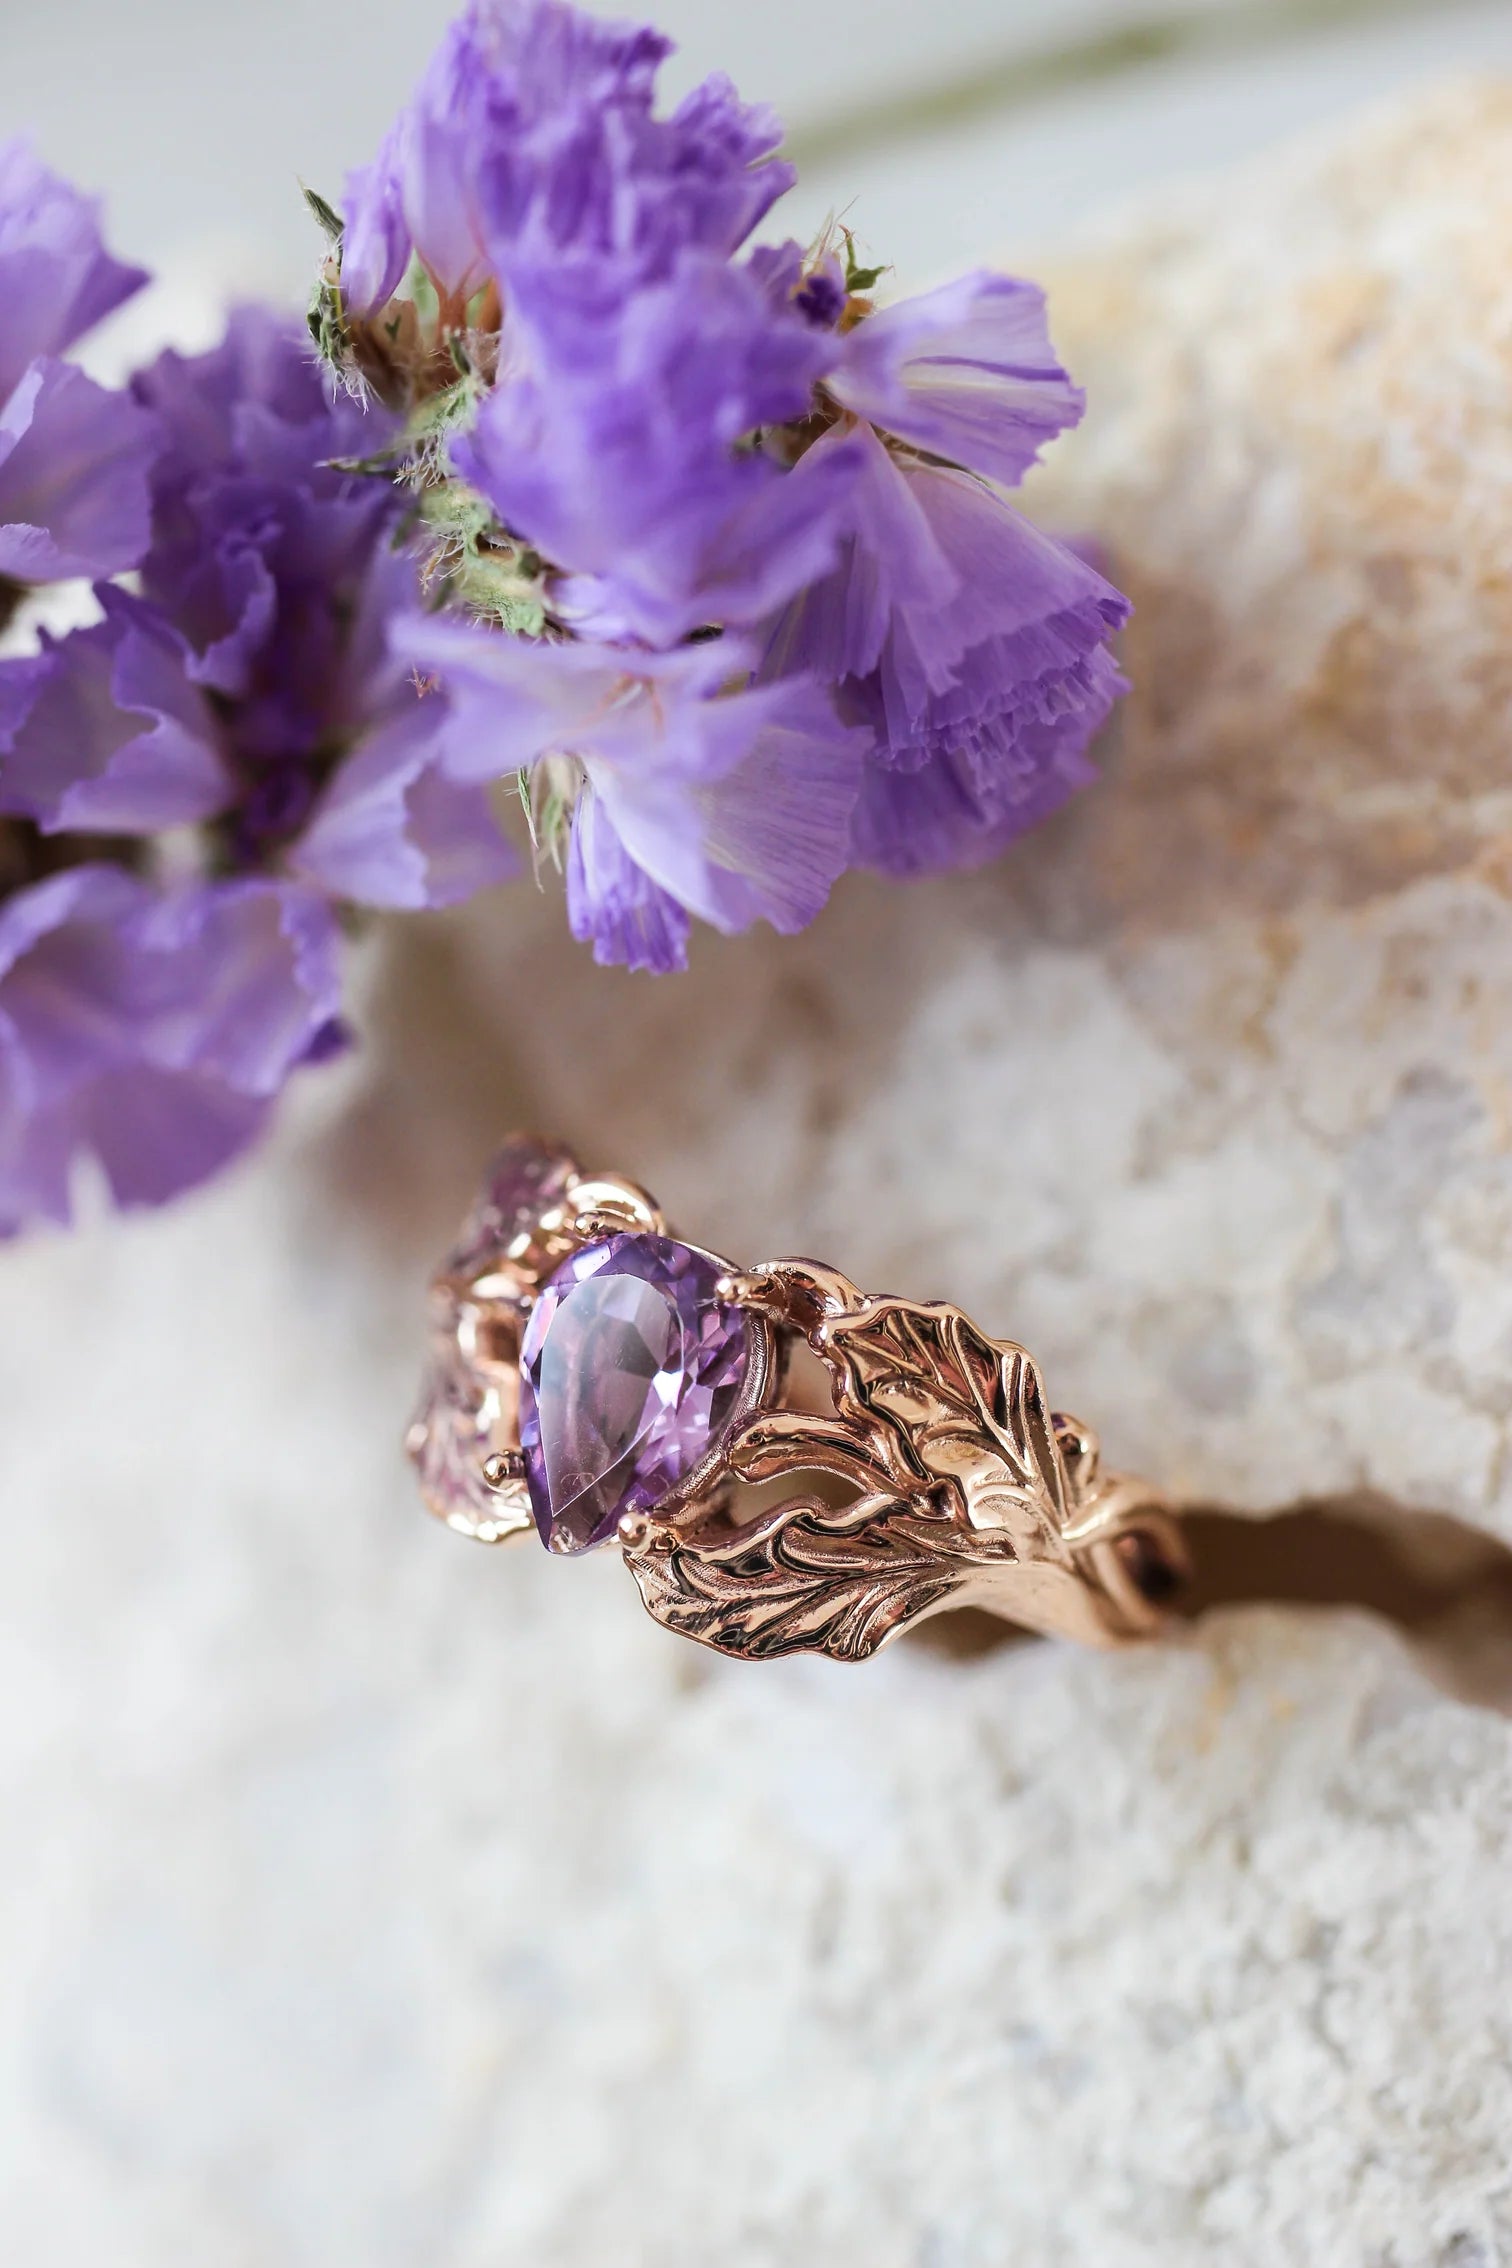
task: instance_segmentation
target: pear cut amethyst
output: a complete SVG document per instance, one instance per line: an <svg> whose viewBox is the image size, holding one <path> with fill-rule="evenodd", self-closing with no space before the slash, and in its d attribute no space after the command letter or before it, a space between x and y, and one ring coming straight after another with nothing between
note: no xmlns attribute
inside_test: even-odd
<svg viewBox="0 0 1512 2268"><path fill-rule="evenodd" d="M718 1264L686 1245L650 1234L622 1233L584 1247L559 1267L543 1286L523 1337L520 1373L520 1434L530 1495L542 1541L553 1552L578 1552L609 1539L625 1512L651 1510L687 1477L727 1430L740 1402L750 1351L749 1323L740 1310L717 1301Z"/></svg>

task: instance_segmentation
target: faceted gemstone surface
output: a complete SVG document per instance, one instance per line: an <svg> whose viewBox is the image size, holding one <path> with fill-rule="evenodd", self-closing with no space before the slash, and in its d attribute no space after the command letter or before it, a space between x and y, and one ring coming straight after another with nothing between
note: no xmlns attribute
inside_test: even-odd
<svg viewBox="0 0 1512 2268"><path fill-rule="evenodd" d="M624 1512L651 1509L680 1483L724 1432L737 1406L750 1352L746 1317L715 1299L717 1269L705 1256L670 1239L626 1232L586 1246L562 1265L545 1283L524 1335L521 1360L520 1431L531 1498L542 1540L553 1552L578 1552L610 1538Z"/></svg>

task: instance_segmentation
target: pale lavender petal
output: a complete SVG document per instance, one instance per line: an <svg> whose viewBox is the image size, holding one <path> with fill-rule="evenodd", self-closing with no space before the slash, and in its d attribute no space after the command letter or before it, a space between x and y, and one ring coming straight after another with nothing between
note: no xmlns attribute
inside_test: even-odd
<svg viewBox="0 0 1512 2268"><path fill-rule="evenodd" d="M959 609L961 578L937 536L922 493L868 426L845 438L827 435L804 456L790 477L795 488L824 477L826 465L844 454L847 469L844 505L846 532L834 571L812 582L781 616L772 635L768 666L773 674L810 673L829 683L870 674L888 648L897 651L896 665L925 693L952 682L952 670L968 640Z"/></svg>
<svg viewBox="0 0 1512 2268"><path fill-rule="evenodd" d="M595 645L519 639L444 616L412 615L397 620L392 635L396 654L424 673L438 675L449 705L443 737L443 762L450 777L467 784L490 780L527 768L546 754L570 751L591 720L614 701L625 675L625 657Z"/></svg>
<svg viewBox="0 0 1512 2268"><path fill-rule="evenodd" d="M454 904L517 873L518 860L499 832L485 792L443 776L437 765L445 719L424 713L444 706L434 695L425 703L415 700L374 731L338 769L288 859L293 871L339 898L374 906L415 907Z"/></svg>
<svg viewBox="0 0 1512 2268"><path fill-rule="evenodd" d="M118 573L137 564L147 547L149 532L149 475L158 440L157 424L126 395L109 393L71 365L43 358L33 363L0 412L0 575L23 584Z"/></svg>
<svg viewBox="0 0 1512 2268"><path fill-rule="evenodd" d="M347 175L343 214L345 224L340 247L340 279L343 302L352 314L363 315L382 307L396 293L404 277L412 251L412 239L404 217L400 165L399 129L391 129L373 162Z"/></svg>
<svg viewBox="0 0 1512 2268"><path fill-rule="evenodd" d="M178 994L165 987L151 1017L149 1058L162 1069L195 1071L251 1096L274 1096L340 1009L339 929L325 900L296 884L248 880L186 887L145 907L132 932L131 943L145 957L184 967L185 980Z"/></svg>
<svg viewBox="0 0 1512 2268"><path fill-rule="evenodd" d="M106 592L107 619L70 634L47 650L47 674L0 762L0 809L32 817L46 830L100 831L140 835L209 818L227 806L233 788L216 741L216 718L185 675L183 646L150 608L120 592Z"/></svg>
<svg viewBox="0 0 1512 2268"><path fill-rule="evenodd" d="M750 652L734 640L707 641L663 655L576 643L533 643L422 617L402 626L401 638L418 661L440 673L451 702L447 763L457 777L479 779L529 767L549 755L576 759L595 807L584 821L575 904L613 909L591 925L601 957L632 952L647 967L656 961L644 922L662 934L640 884L626 882L620 852L682 909L727 931L763 918L788 931L811 919L846 862L849 823L869 735L841 725L826 691L802 679L746 685Z"/></svg>
<svg viewBox="0 0 1512 2268"><path fill-rule="evenodd" d="M272 884L193 885L163 897L117 868L83 865L20 892L0 906L0 1232L70 1216L75 1169L86 1155L98 1159L120 1204L159 1203L217 1170L261 1129L275 1091L332 1026L338 1007L335 925L322 903L306 894Z"/></svg>
<svg viewBox="0 0 1512 2268"><path fill-rule="evenodd" d="M726 681L749 672L751 651L733 639L702 642L664 654L589 643L520 639L437 616L409 616L394 626L395 651L425 671L438 673L451 706L442 741L444 767L455 780L482 781L527 768L547 755L564 754L638 765L679 781L702 779L722 761L723 740L711 735L709 719L728 705L715 699Z"/></svg>
<svg viewBox="0 0 1512 2268"><path fill-rule="evenodd" d="M149 280L145 271L116 261L102 247L98 200L86 198L42 165L27 142L19 139L0 144L0 304L6 312L0 331L0 403L14 391L30 362L40 356L58 356Z"/></svg>
<svg viewBox="0 0 1512 2268"><path fill-rule="evenodd" d="M1046 442L1081 419L1085 399L1054 356L1046 331L1044 294L1039 287L1004 276L978 272L869 316L846 336L842 363L828 381L830 391L846 408L923 450L1010 486L1018 484Z"/></svg>
<svg viewBox="0 0 1512 2268"><path fill-rule="evenodd" d="M622 965L634 970L665 973L686 967L690 919L685 910L632 860L597 795L588 787L580 797L574 814L566 867L566 897L570 932L579 942L590 944L599 965Z"/></svg>
<svg viewBox="0 0 1512 2268"><path fill-rule="evenodd" d="M784 934L801 928L816 915L847 860L850 815L859 789L867 734L842 727L826 694L806 682L790 681L706 702L701 721L706 743L705 778L693 783L656 767L654 751L640 762L593 751L584 757L588 778L630 854L652 879L695 916L729 933L763 918Z"/></svg>
<svg viewBox="0 0 1512 2268"><path fill-rule="evenodd" d="M490 267L468 136L460 129L470 89L458 85L454 98L451 89L440 90L434 103L419 103L402 117L397 132L397 184L405 228L417 256L443 295L464 302L486 280Z"/></svg>

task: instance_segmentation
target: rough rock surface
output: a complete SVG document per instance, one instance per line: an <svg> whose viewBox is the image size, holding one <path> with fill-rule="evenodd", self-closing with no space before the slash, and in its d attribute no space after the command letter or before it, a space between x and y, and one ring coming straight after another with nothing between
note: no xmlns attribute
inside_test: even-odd
<svg viewBox="0 0 1512 2268"><path fill-rule="evenodd" d="M558 907L522 896L461 923L418 924L379 988L384 1036L338 1109L175 1216L7 1255L2 1396L10 1520L1 1608L0 2233L26 2268L498 2268L851 2268L1489 2268L1512 2261L1511 1726L1442 1694L1373 1622L1260 1608L1217 1616L1186 1647L1115 1659L1026 1644L963 1661L908 1643L865 1670L712 1662L655 1631L612 1555L563 1567L526 1545L490 1555L420 1521L395 1449L420 1344L419 1279L500 1127L529 1117L658 1187L687 1231L740 1255L810 1248L878 1287L951 1296L1029 1342L1116 1454L1205 1499L1257 1511L1359 1490L1512 1534L1512 853L1512 91L1446 96L1249 176L1096 247L1058 279L1059 330L1099 407L1041 506L1104 533L1141 609L1129 653L1140 687L1100 787L993 872L907 893L856 883L804 940L705 946L687 984L650 987L568 959Z"/></svg>

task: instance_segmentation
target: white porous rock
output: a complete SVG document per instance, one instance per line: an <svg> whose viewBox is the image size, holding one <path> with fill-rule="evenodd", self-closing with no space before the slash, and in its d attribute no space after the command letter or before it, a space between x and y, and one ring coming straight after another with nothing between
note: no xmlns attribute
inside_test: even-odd
<svg viewBox="0 0 1512 2268"><path fill-rule="evenodd" d="M905 891L856 881L803 939L702 941L683 984L606 975L571 953L550 896L411 925L376 978L367 1058L299 1100L265 1156L174 1212L7 1253L0 1387L8 1511L0 1618L0 2258L38 2268L1451 2268L1512 2262L1512 1726L1430 1683L1395 1636L1361 1616L1230 1610L1178 1647L1107 1657L1029 1643L961 1662L911 1640L866 1667L725 1664L657 1631L612 1551L563 1566L527 1544L490 1554L422 1520L396 1450L423 1338L422 1281L498 1131L533 1121L651 1182L687 1232L743 1258L807 1248L874 1286L953 1298L1038 1351L1057 1399L1098 1423L1114 1456L1208 1500L1256 1512L1356 1490L1512 1533L1503 1444L1512 1367L1512 859L1503 858L1512 656L1512 93L1445 97L1149 218L1057 279L1058 330L1096 405L1040 506L1104 537L1140 608L1128 655L1139 685L1099 786L990 873Z"/></svg>

